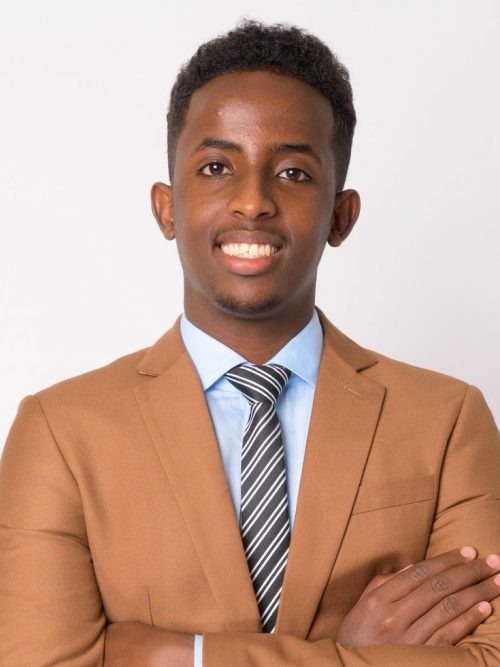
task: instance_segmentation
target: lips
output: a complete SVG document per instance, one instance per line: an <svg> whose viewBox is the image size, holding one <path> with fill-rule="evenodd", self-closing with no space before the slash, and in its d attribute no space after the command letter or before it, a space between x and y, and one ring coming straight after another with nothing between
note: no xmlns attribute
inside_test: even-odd
<svg viewBox="0 0 500 667"><path fill-rule="evenodd" d="M256 276L271 270L280 255L281 246L281 242L274 237L270 238L270 234L265 234L266 239L272 242L261 243L255 242L258 234L252 234L252 243L236 241L230 241L227 235L215 246L216 255L219 259L227 271L234 275L247 276ZM230 236L234 239L237 234L241 239L241 234L232 232ZM259 234L259 240L265 235ZM248 233L245 238L249 238Z"/></svg>
<svg viewBox="0 0 500 667"><path fill-rule="evenodd" d="M285 243L285 239L279 234L268 231L245 229L239 227L220 232L214 238L216 255L230 273L242 276L255 276L270 271L275 264Z"/></svg>
<svg viewBox="0 0 500 667"><path fill-rule="evenodd" d="M268 257L278 252L277 246L266 244L260 244L254 243L250 244L246 243L225 243L220 246L223 253L230 256L249 259L255 259L261 257Z"/></svg>
<svg viewBox="0 0 500 667"><path fill-rule="evenodd" d="M274 234L267 231L242 229L240 228L219 233L215 239L215 245L219 247L226 256L254 260L264 257L269 257L279 252L284 244L283 240L280 235Z"/></svg>

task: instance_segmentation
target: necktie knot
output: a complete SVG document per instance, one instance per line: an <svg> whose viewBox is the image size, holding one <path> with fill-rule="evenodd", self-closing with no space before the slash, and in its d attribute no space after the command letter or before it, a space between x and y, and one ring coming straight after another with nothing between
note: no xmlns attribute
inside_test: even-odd
<svg viewBox="0 0 500 667"><path fill-rule="evenodd" d="M268 364L258 365L252 364L247 366L238 366L232 369L225 374L227 379L245 396L250 403L270 403L275 404L282 392L292 374L290 370L278 364Z"/></svg>

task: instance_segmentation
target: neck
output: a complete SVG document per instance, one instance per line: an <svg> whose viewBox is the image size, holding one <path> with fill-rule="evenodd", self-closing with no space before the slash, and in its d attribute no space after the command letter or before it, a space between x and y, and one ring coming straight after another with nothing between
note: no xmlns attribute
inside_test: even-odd
<svg viewBox="0 0 500 667"><path fill-rule="evenodd" d="M298 315L289 318L279 315L272 316L267 313L265 317L259 319L218 312L213 317L200 317L196 311L186 307L185 312L188 319L197 327L235 351L251 363L262 364L268 361L307 325L313 315L314 307L303 311Z"/></svg>

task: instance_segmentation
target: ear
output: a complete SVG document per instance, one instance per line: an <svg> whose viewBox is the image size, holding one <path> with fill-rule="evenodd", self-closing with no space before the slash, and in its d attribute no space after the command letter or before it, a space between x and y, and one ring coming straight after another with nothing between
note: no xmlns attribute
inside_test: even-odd
<svg viewBox="0 0 500 667"><path fill-rule="evenodd" d="M359 216L361 203L359 194L356 190L348 189L337 194L335 201L331 227L328 239L328 244L337 248L347 238L354 226Z"/></svg>
<svg viewBox="0 0 500 667"><path fill-rule="evenodd" d="M172 186L157 182L151 187L151 201L152 211L161 230L166 239L171 240L175 238L173 211L173 197Z"/></svg>

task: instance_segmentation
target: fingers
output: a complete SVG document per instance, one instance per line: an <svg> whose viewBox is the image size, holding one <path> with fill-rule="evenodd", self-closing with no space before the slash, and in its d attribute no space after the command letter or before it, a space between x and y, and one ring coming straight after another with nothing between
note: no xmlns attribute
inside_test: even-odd
<svg viewBox="0 0 500 667"><path fill-rule="evenodd" d="M359 599L361 599L369 593L388 581L401 572L413 566L411 564L400 570L395 572L383 575L376 575L369 583L364 590Z"/></svg>
<svg viewBox="0 0 500 667"><path fill-rule="evenodd" d="M437 646L442 645L455 645L462 639L473 632L492 612L492 607L490 603L486 601L482 602L469 609L457 618L443 626L428 639L424 644Z"/></svg>
<svg viewBox="0 0 500 667"><path fill-rule="evenodd" d="M376 577L367 587L355 607L348 613L339 630L338 641L347 646L404 643L411 644L454 645L477 628L491 613L490 601L500 596L500 556L492 554L486 558L477 558L477 552L471 547L464 547L408 567L398 573Z"/></svg>
<svg viewBox="0 0 500 667"><path fill-rule="evenodd" d="M484 559L479 559L453 567L431 577L422 583L417 589L400 601L400 608L403 614L409 606L414 618L418 618L430 610L434 611L428 614L429 618L440 615L443 622L458 615L483 600L489 601L500 595L500 585L496 585L496 579L493 575L500 571L500 558L496 555L491 555Z"/></svg>
<svg viewBox="0 0 500 667"><path fill-rule="evenodd" d="M460 611L467 609L477 602L484 600L491 600L500 594L500 587L496 586L493 575L500 570L500 558L493 554L486 559L482 558L453 567L430 578L422 583L416 591L401 600L401 608L405 609L406 605L411 605L412 611L420 615L431 609L441 601L451 612L454 607L461 607ZM481 582L479 586L473 585Z"/></svg>
<svg viewBox="0 0 500 667"><path fill-rule="evenodd" d="M429 580L452 568L466 563L475 559L477 555L476 550L472 547L464 547L461 549L455 549L427 560L423 561L403 570L388 581L380 585L376 594L385 602L393 602L403 598Z"/></svg>

